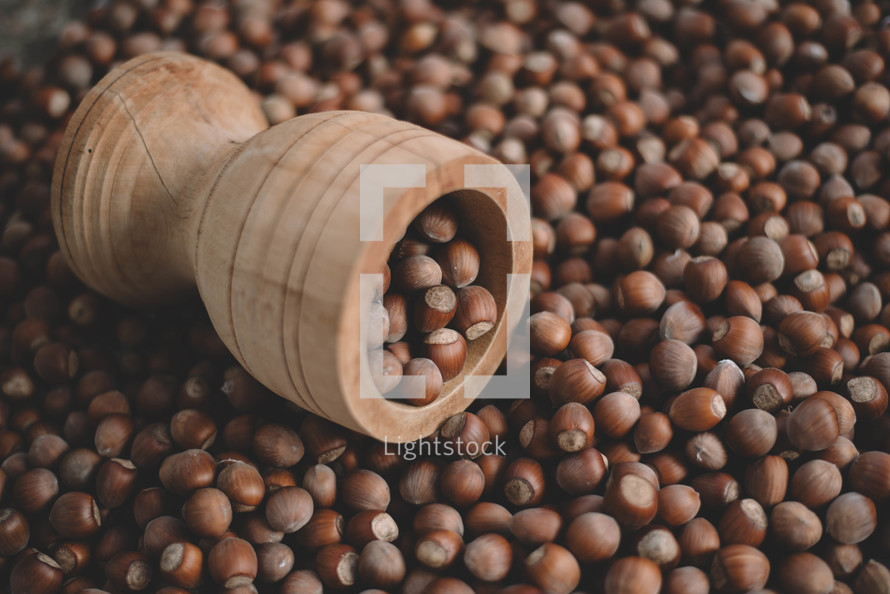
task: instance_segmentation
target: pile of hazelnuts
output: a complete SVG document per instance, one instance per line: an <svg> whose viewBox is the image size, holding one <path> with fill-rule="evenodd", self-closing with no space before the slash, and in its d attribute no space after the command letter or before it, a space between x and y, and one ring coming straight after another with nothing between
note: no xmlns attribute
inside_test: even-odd
<svg viewBox="0 0 890 594"><path fill-rule="evenodd" d="M371 305L368 323L369 364L376 386L384 396L418 406L429 404L439 396L444 384L461 374L467 360L468 344L492 330L498 319L497 305L489 290L475 283L479 274L481 263L479 252L471 241L459 235L460 218L452 197L443 196L428 206L415 218L406 234L393 248L383 275L382 297ZM402 376L423 376L424 390L418 395L398 391Z"/></svg>
<svg viewBox="0 0 890 594"><path fill-rule="evenodd" d="M0 58L0 580L14 594L253 592L523 593L694 594L709 592L884 593L890 591L890 171L890 32L886 0L732 0L446 1L114 0L97 4L61 31L55 55L35 67ZM533 245L530 399L473 403L431 435L397 450L293 407L261 386L227 353L197 300L154 312L126 310L82 286L58 251L49 203L53 164L68 118L88 89L118 62L154 50L187 50L222 64L251 86L271 124L314 110L355 109L395 115L459 139L507 163L531 164ZM463 318L461 294L477 293L486 255L475 253L453 196L422 212L392 253L389 291L381 291L369 347L382 393L400 372L448 380L464 366L462 348L487 337L498 313L484 307Z"/></svg>

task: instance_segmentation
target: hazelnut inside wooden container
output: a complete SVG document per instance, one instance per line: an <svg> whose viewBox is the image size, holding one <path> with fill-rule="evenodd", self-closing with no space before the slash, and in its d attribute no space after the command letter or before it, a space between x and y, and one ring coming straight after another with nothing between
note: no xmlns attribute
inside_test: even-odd
<svg viewBox="0 0 890 594"><path fill-rule="evenodd" d="M445 375L441 393L431 398L427 393L427 400L413 401L402 398L393 400L396 404L431 407L441 398L450 398L456 387L464 389L463 378L472 375L491 375L485 357L486 352L491 348L499 327L504 323L511 269L504 265L512 260L504 211L483 193L473 189L463 189L436 199L432 204L435 211L423 210L409 225L405 236L394 246L388 262L394 267L393 276L387 295L395 294L408 302L408 334L395 346L410 348L411 364L422 362L429 363L422 342L436 335L438 327L459 338L459 344L466 347L466 360L453 378ZM457 319L454 312L435 321L435 326L423 327L424 323L434 323L428 316L418 320L419 302L429 295L439 292L449 304L460 300L461 290L481 289L489 293L496 307L494 327L486 323L485 329L465 329L451 322ZM403 253L417 249L418 245L429 250L425 260L434 268L433 260L439 262L442 272L442 284L415 290L398 288L400 267L415 258ZM457 234L450 240L424 241L425 237L415 231L421 224L421 217L432 212L438 213L432 216L457 221ZM460 249L469 249L471 253L461 256L467 258L475 251L478 255L478 275L455 279L447 272L447 263L455 245ZM510 304L515 309L524 291L517 291ZM400 391L398 387L384 397ZM405 363L406 374L411 365ZM407 242L409 247L402 247L402 242ZM391 340L383 348L389 349Z"/></svg>
<svg viewBox="0 0 890 594"><path fill-rule="evenodd" d="M197 288L220 337L245 369L273 391L312 412L369 435L394 441L413 440L432 433L446 417L465 408L477 394L467 394L463 381L469 374L490 375L497 370L507 348L508 320L518 320L525 297L507 302L508 273L527 274L532 266L530 241L508 241L507 195L522 196L512 177L509 188L466 188L465 165L496 165L497 161L464 144L413 125L376 114L340 111L304 115L269 128L244 84L219 66L184 54L158 53L141 56L114 69L87 95L72 118L59 151L53 183L53 217L61 249L82 281L106 295L127 304L144 305L172 300ZM477 282L494 296L500 317L494 329L470 344L466 365L432 404L421 408L381 398L372 381L360 328L374 295L362 295L361 274L380 274L393 246L420 211L443 195L452 195L466 235L472 239L482 259ZM362 167L369 165L422 165L426 173L424 187L384 187L404 184L397 174L383 178L382 202L371 206L383 219L382 239L362 241ZM529 221L524 200L511 200L510 221Z"/></svg>

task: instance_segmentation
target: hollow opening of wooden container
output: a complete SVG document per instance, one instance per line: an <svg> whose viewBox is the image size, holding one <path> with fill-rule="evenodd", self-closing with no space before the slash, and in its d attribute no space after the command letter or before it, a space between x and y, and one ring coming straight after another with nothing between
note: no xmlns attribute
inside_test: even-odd
<svg viewBox="0 0 890 594"><path fill-rule="evenodd" d="M455 207L459 216L459 236L469 241L477 248L480 258L480 270L474 285L482 286L492 294L497 305L498 320L493 328L477 339L467 341L467 360L460 374L444 384L442 392L436 400L424 406L417 407L398 400L389 401L400 407L421 408L431 407L438 401L449 397L465 378L475 373L491 375L495 371L479 369L485 364L485 356L498 334L498 330L505 322L508 288L508 276L513 270L513 259L507 236L507 220L497 202L493 201L490 195L474 189L462 189L442 197ZM505 336L500 336L501 343L505 347ZM421 356L414 352L412 356Z"/></svg>
<svg viewBox="0 0 890 594"><path fill-rule="evenodd" d="M467 342L467 358L461 373L445 383L439 396L431 403L420 406L383 398L354 398L351 402L354 414L371 435L390 441L412 441L434 432L445 418L465 409L478 395L483 383L474 382L469 390L465 381L470 376L496 375L506 352L509 332L508 321L518 321L519 315L515 311L508 315L508 308L515 310L522 307L527 294L508 297L512 287L515 292L516 283L511 284L511 274L528 273L529 262L524 262L529 245L508 240L507 191L501 188L460 189L442 188L446 191L418 201L402 196L399 214L385 221L384 244L391 246L400 238L410 223L427 205L445 194L458 212L460 235L474 244L480 254L480 271L474 284L484 287L492 294L498 308L498 320L491 330L477 339ZM373 263L373 268L381 271L390 254L389 250L370 250L366 255ZM380 429L390 423L392 428L401 430L400 434L385 433ZM367 365L367 358L363 356L360 364ZM364 309L371 303L362 303Z"/></svg>

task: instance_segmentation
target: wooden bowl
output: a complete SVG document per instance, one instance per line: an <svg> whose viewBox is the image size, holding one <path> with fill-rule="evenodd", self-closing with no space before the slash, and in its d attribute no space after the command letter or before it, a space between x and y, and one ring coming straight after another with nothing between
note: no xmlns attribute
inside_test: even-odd
<svg viewBox="0 0 890 594"><path fill-rule="evenodd" d="M519 188L467 188L464 184L464 165L498 163L475 149L414 125L376 114L340 111L303 115L270 128L250 91L230 72L209 62L181 53L155 53L138 57L114 69L89 92L70 121L55 165L52 200L53 219L60 247L76 274L90 287L115 300L138 307L169 302L198 289L218 334L244 368L272 391L321 416L380 439L410 441L434 432L445 418L465 408L483 387L476 382L468 394L463 381L468 374L493 375L503 358L509 333L507 309L522 311L527 292L507 301L507 274L529 274L532 250L529 241L507 241L507 193ZM419 407L380 398L367 370L367 353L360 343L360 319L372 299L360 295L360 275L381 273L391 250L415 216L430 202L454 192L463 224L479 249L483 261L478 282L490 290L498 304L500 318L494 330L470 344L466 366L431 405ZM383 241L360 241L360 169L365 164L423 164L426 168L426 187L385 189L382 197Z"/></svg>

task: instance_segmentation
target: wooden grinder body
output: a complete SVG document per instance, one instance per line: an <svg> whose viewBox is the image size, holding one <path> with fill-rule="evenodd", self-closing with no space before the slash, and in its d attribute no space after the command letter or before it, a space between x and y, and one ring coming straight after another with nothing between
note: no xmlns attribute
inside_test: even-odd
<svg viewBox="0 0 890 594"><path fill-rule="evenodd" d="M447 416L465 408L477 394L465 394L463 379L469 373L492 375L502 360L510 331L505 316L508 273L528 274L532 261L529 241L507 241L507 191L503 188L464 188L464 164L495 164L493 159L465 145L419 127L376 114L339 111L305 115L270 128L247 88L233 75L217 65L180 53L155 53L135 58L112 71L87 95L69 123L54 170L52 215L60 247L78 276L91 287L115 300L137 306L169 302L198 289L220 338L246 370L273 391L308 410L379 439L410 440L432 433ZM501 316L494 330L471 344L464 372L446 385L441 396L429 406L418 407L379 398L360 398L377 391L360 370L368 361L360 342L360 314L370 303L360 298L360 274L380 273L392 247L416 215L438 197L454 192L463 223L483 255L479 281L494 294ZM383 198L383 241L360 242L359 177L364 164L423 164L426 169L426 187L386 189ZM511 297L511 308L523 306Z"/></svg>

